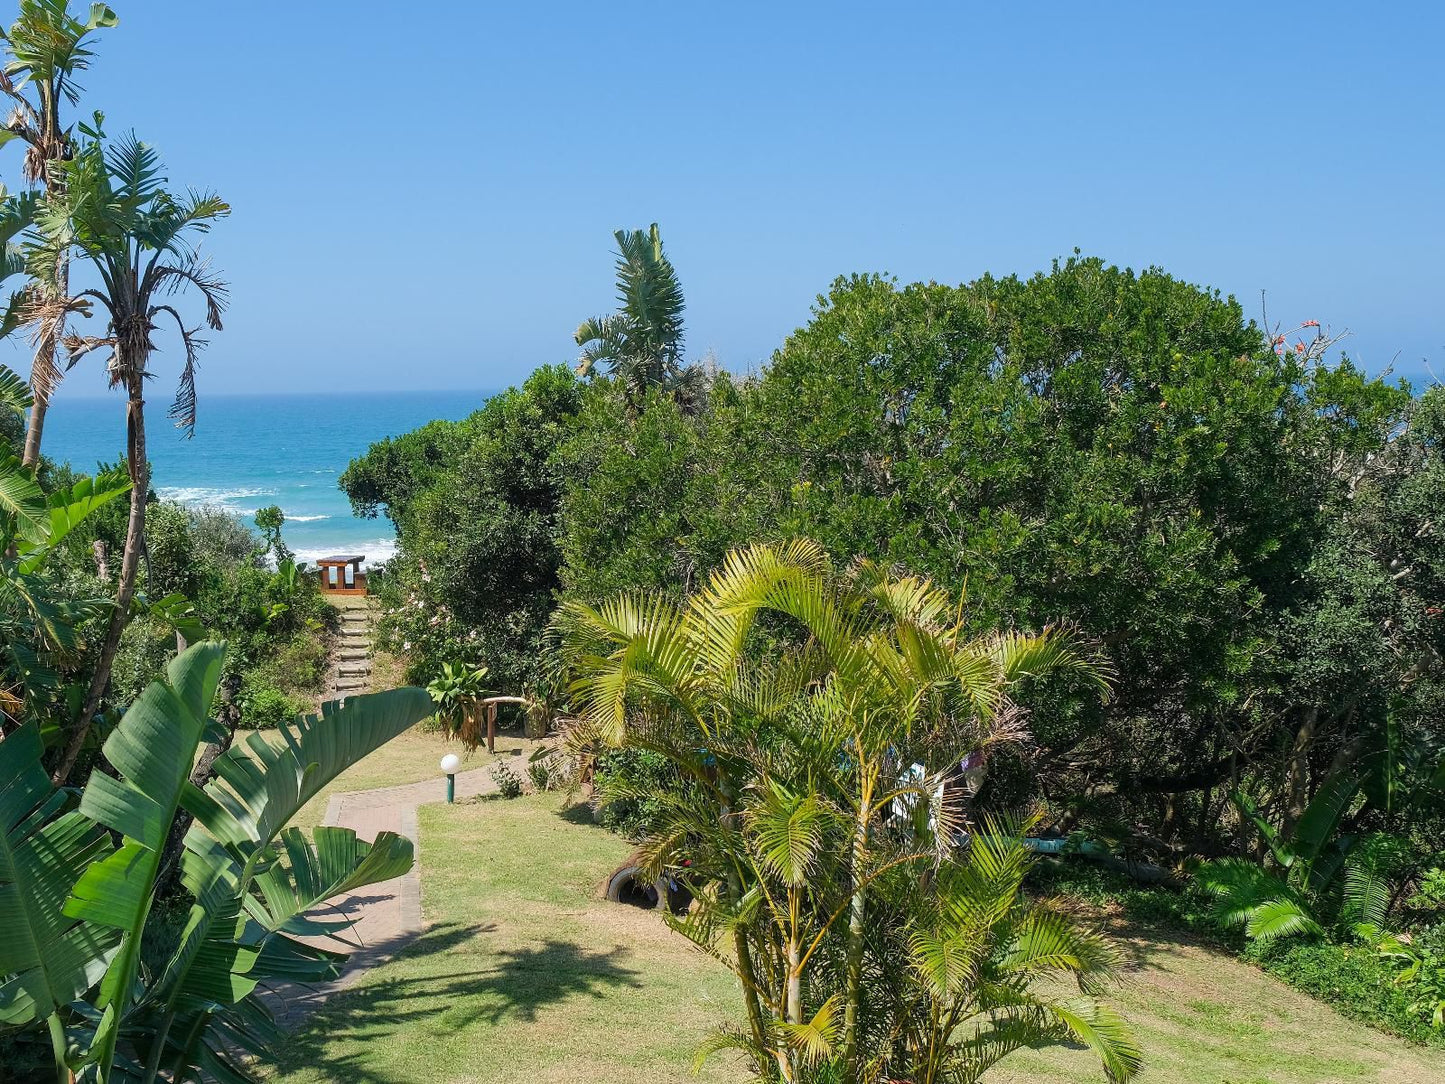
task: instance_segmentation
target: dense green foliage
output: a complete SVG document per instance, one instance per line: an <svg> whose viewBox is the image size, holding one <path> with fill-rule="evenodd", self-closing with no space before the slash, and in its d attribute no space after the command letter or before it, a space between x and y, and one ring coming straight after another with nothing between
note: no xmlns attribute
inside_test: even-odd
<svg viewBox="0 0 1445 1084"><path fill-rule="evenodd" d="M271 568L263 541L232 515L216 509L192 509L151 497L147 517L148 556L139 573L134 611L121 637L112 672L111 697L122 704L134 698L176 652L178 625L201 628L228 639L227 674L223 686L225 702L244 711L251 726L272 726L316 705L329 663L329 636L337 616L321 595L315 574L284 558ZM100 568L96 553L115 554L124 546L127 516L123 505L111 503L70 534L55 571L75 594L103 597L113 589L114 570L110 556ZM79 656L70 672L77 675L89 672L100 631L92 623L81 630L91 653ZM57 484L73 478L67 467L52 472Z"/></svg>
<svg viewBox="0 0 1445 1084"><path fill-rule="evenodd" d="M1136 274L1077 257L1029 280L984 278L963 287L899 286L874 276L840 279L758 378L713 377L701 401L686 407L660 387L644 391L640 405L608 379L561 393L562 373L552 369L467 421L377 445L342 481L361 509L384 508L399 528L403 567L431 576L397 645L427 677L466 634L490 638L475 654L502 682L536 682L547 666L536 633L559 596L596 600L618 590L650 586L678 596L697 585L730 547L759 538L816 537L842 562L859 555L901 564L955 590L967 584L978 622L1035 626L1066 621L1102 643L1117 679L1117 696L1106 704L1061 687L1033 703L1031 756L1001 755L989 767L997 801L1046 800L1060 828L1082 827L1164 853L1225 851L1248 839L1248 825L1227 815L1229 791L1243 785L1277 824L1296 820L1336 762L1382 746L1387 715L1396 719L1403 743L1425 754L1439 746L1442 542L1430 516L1445 500L1439 437L1445 394L1411 395L1320 355L1328 344L1307 327L1297 343L1274 344L1229 300L1153 271ZM470 470L467 448L523 444L507 420L524 402L537 431L531 468L549 479L544 502L497 500L491 465ZM536 508L532 532L497 530L490 519ZM427 634L469 606L458 635ZM508 584L486 575L525 562ZM518 459L508 459L503 477L527 473ZM471 605L484 583L486 607Z"/></svg>
<svg viewBox="0 0 1445 1084"><path fill-rule="evenodd" d="M636 790L659 801L640 860L650 874L681 878L694 896L691 910L671 925L739 976L747 1028L722 1033L714 1047L744 1050L760 1080L975 1082L1017 1048L1055 1043L1086 1044L1111 1080L1127 1080L1139 1069L1140 1053L1120 1020L1097 997L1114 971L1115 955L1099 937L1019 895L1030 857L1022 838L1035 824L961 818L971 788L957 773L961 758L1019 740L1015 694L1062 674L1105 692L1100 676L1073 638L1061 632L968 634L963 605L928 582L862 562L839 576L816 544L802 540L735 551L685 604L643 591L625 592L596 607L571 602L558 618L580 718L569 738L578 751L624 748L660 757L692 786Z"/></svg>
<svg viewBox="0 0 1445 1084"><path fill-rule="evenodd" d="M413 583L395 641L417 677L432 678L444 660L492 666L504 691L559 695L558 666L542 628L556 606L646 588L680 600L703 584L732 547L759 540L816 537L843 566L860 556L926 575L949 591L968 590L973 628L1069 626L1100 646L1117 695L1106 701L1063 679L1029 694L1028 742L991 752L979 801L998 809L1038 803L1048 830L1085 835L1178 869L1187 857L1224 858L1233 881L1213 914L1254 915L1254 928L1332 937L1374 954L1385 931L1423 928L1407 902L1440 863L1444 824L1445 543L1435 520L1445 501L1445 390L1411 391L1358 371L1311 320L1287 334L1255 325L1235 301L1152 270L1138 274L1077 256L1028 279L984 277L965 286L900 285L873 275L839 279L756 377L695 373L689 394L666 382L592 378L563 394L564 372L549 369L501 398L508 408L378 445L342 479L359 508L387 513L400 531L402 579ZM644 834L682 783L631 752L597 762L603 817L628 834ZM513 515L489 477L468 468L468 447L529 448L550 484L532 533L490 530L489 518ZM537 574L487 586L487 646L470 620L447 624L488 568L520 562ZM1371 962L1429 988L1435 971L1402 958ZM523 406L546 440L526 443L508 423ZM1310 834L1310 858L1294 865L1287 845ZM525 600L525 619L502 623L494 617ZM502 478L529 470L509 459Z"/></svg>
<svg viewBox="0 0 1445 1084"><path fill-rule="evenodd" d="M75 1071L102 1084L122 1080L247 1079L242 1056L262 1053L274 1031L269 1010L256 994L258 983L334 978L343 955L312 942L348 926L346 921L308 918L306 913L338 893L394 878L412 865L411 841L387 831L364 843L351 828L317 827L309 838L286 823L340 771L430 713L430 699L418 688L357 697L288 727L284 742L271 745L257 736L222 753L217 777L201 788L188 778L201 747L219 740L209 714L224 672L226 644L204 641L181 654L141 694L107 738L103 752L110 771L93 771L78 801L52 785L42 766L43 744L38 726L26 725L0 743L0 791L8 795L0 825L0 898L6 901L7 937L0 944L0 1021L9 1026L47 1025L55 1066L63 1080ZM152 903L170 856L167 844L176 823L185 829L180 881L194 900L182 930ZM164 927L166 960L161 968L143 971L140 958L153 913Z"/></svg>
<svg viewBox="0 0 1445 1084"><path fill-rule="evenodd" d="M340 480L359 514L374 514L383 506L395 524L404 549L381 588L383 612L377 642L410 658L409 678L423 683L436 676L443 662L484 664L504 691L535 688L547 680L541 645L558 589L558 515L565 480L555 453L582 401L582 389L565 366L540 369L521 387L492 398L481 410L461 422L434 422L413 434L376 444L366 458L353 462Z"/></svg>

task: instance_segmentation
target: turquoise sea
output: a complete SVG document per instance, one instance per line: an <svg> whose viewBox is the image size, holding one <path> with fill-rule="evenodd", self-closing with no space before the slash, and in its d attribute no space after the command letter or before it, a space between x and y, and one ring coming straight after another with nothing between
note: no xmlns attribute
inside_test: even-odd
<svg viewBox="0 0 1445 1084"><path fill-rule="evenodd" d="M402 433L436 418L459 419L482 406L489 393L479 392L330 393L253 396L203 396L194 439L185 439L164 414L169 400L157 393L148 403L148 433L154 490L163 498L224 509L249 522L257 508L276 503L286 514L284 538L300 559L309 560L337 552L365 554L370 564L385 560L395 552L395 537L388 519L356 519L336 481L351 459L365 452L373 441ZM48 415L43 444L44 455L90 473L98 462L116 462L124 450L124 402L121 396L68 399L62 390Z"/></svg>

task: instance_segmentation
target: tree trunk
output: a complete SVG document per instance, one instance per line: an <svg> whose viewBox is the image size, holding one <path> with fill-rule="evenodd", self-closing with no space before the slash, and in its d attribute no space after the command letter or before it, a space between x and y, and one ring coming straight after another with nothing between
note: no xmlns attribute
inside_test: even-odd
<svg viewBox="0 0 1445 1084"><path fill-rule="evenodd" d="M48 409L48 400L36 393L30 412L22 456L22 466L34 469L39 460L41 441L45 417Z"/></svg>
<svg viewBox="0 0 1445 1084"><path fill-rule="evenodd" d="M129 621L129 609L134 593L140 556L145 540L145 523L149 476L144 419L143 383L144 379L144 358L139 363L129 368L127 414L127 449L129 476L132 483L129 519L115 602L108 629L80 714L73 724L70 740L53 778L57 786L64 785L77 760L108 684L121 637Z"/></svg>
<svg viewBox="0 0 1445 1084"><path fill-rule="evenodd" d="M845 954L846 979L844 1029L844 1081L848 1084L858 1084L858 1028L860 1012L861 983L864 943L865 893L861 883L867 856L869 809L871 805L871 786L864 786L852 844L851 874L853 886Z"/></svg>
<svg viewBox="0 0 1445 1084"><path fill-rule="evenodd" d="M22 456L22 465L31 469L37 468L40 458L43 430L50 400L62 373L56 360L66 319L63 314L47 316L32 365L30 381L33 401L28 420ZM49 299L63 305L67 300L69 285L69 255L63 252L58 258L56 269L55 298Z"/></svg>
<svg viewBox="0 0 1445 1084"><path fill-rule="evenodd" d="M1308 772L1308 760L1314 741L1319 712L1316 706L1306 710L1293 741L1290 754L1286 787L1286 806L1281 829L1281 838L1288 840L1309 803Z"/></svg>
<svg viewBox="0 0 1445 1084"><path fill-rule="evenodd" d="M734 950L743 987L745 1005L751 1036L760 1056L766 1057L767 1045L767 1030L756 988L757 978L745 927L740 923L733 928ZM741 898L741 887L738 883L735 898ZM734 892L734 878L730 878L729 891Z"/></svg>

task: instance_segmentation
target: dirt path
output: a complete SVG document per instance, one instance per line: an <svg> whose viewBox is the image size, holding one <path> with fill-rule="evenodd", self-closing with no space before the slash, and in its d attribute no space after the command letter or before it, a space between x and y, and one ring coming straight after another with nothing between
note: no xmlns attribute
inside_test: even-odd
<svg viewBox="0 0 1445 1084"><path fill-rule="evenodd" d="M421 804L445 801L445 779L440 776L420 782L365 791L331 794L323 824L353 828L361 839L371 841L382 831L392 831L411 839L417 859L408 874L346 895L328 903L316 917L345 917L353 923L347 939L355 947L340 978L320 986L289 985L275 989L269 1000L278 1023L290 1028L333 993L355 984L368 970L390 959L425 929L420 902L420 844L416 811ZM489 768L479 768L457 773L454 792L457 800L496 792Z"/></svg>

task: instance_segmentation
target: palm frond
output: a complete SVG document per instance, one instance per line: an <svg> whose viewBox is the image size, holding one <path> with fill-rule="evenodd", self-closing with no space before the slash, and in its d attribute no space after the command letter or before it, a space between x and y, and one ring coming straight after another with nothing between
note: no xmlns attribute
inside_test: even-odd
<svg viewBox="0 0 1445 1084"><path fill-rule="evenodd" d="M816 1066L833 1056L842 1028L841 1012L842 1000L840 995L834 994L819 1008L810 1020L800 1023L783 1022L776 1025L789 1048L796 1052L803 1063L808 1066Z"/></svg>
<svg viewBox="0 0 1445 1084"><path fill-rule="evenodd" d="M767 869L790 885L803 885L813 870L815 860L825 841L827 830L834 818L817 794L800 795L790 792L776 781L763 785L761 800L749 804L744 815L755 837L758 854Z"/></svg>
<svg viewBox="0 0 1445 1084"><path fill-rule="evenodd" d="M16 416L23 417L25 411L33 405L34 399L29 385L21 376L8 367L0 364L0 410L7 410Z"/></svg>

